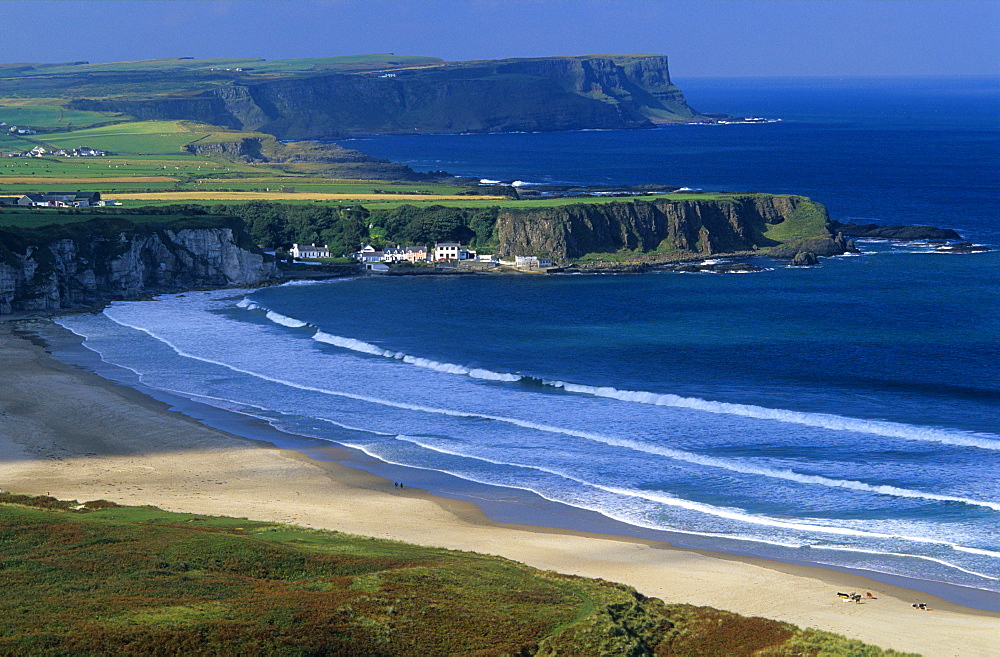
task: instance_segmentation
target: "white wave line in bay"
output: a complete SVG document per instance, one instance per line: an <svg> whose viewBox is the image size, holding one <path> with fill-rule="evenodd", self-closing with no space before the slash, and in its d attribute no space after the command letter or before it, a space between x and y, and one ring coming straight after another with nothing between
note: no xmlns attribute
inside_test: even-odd
<svg viewBox="0 0 1000 657"><path fill-rule="evenodd" d="M893 486L867 484L863 482L833 479L817 475L805 475L786 470L747 465L725 459L691 453L671 448L647 445L634 440L609 437L594 433L564 428L512 418L481 413L455 410L411 404L311 386L268 376L261 373L239 368L229 364L182 351L175 345L145 328L133 326L110 317L112 321L143 332L164 343L180 355L216 365L275 383L313 392L338 396L397 408L457 417L479 417L529 429L560 434L665 457L708 467L713 467L746 474L769 477L802 483L856 490L900 497L962 503L1000 510L1000 505L990 502L904 489Z"/></svg>
<svg viewBox="0 0 1000 657"><path fill-rule="evenodd" d="M607 386L601 387L546 380L545 384L572 392L625 401L660 406L676 407L718 414L732 415L783 422L839 431L848 431L916 441L935 442L959 446L995 450L1000 450L1000 439L957 431L951 431L879 420L865 420L823 413L813 413L707 400L670 394L623 390Z"/></svg>
<svg viewBox="0 0 1000 657"><path fill-rule="evenodd" d="M521 375L495 372L481 368L472 368L450 363L446 363L411 355L404 352L385 349L357 339L331 334L317 328L313 337L315 341L358 352L400 361L419 367L449 374L465 375L473 378L487 380L513 382L523 379ZM263 310L267 319L277 324L292 328L313 327L310 323L278 313L248 299L243 299L236 306L249 310Z"/></svg>
<svg viewBox="0 0 1000 657"><path fill-rule="evenodd" d="M846 546L810 545L808 549L850 552L854 552L879 556L894 556L898 557L920 559L932 562L972 575L985 579L993 581L1000 581L1000 577L997 577L971 570L941 559L924 555L890 552L884 552ZM951 545L952 548L959 551L969 551L961 546Z"/></svg>
<svg viewBox="0 0 1000 657"><path fill-rule="evenodd" d="M586 480L560 470L543 466L505 462L430 445L412 436L400 435L396 438L408 442L430 451L488 463L496 465L534 470L565 479L583 486L626 497L642 499L739 522L800 531L880 539L899 539L912 542L944 546L955 550L975 553L1000 558L1000 554L974 548L969 548L938 539L892 534L804 522L794 522L763 515L756 515L737 508L716 506L689 500L665 493L656 493L605 485ZM994 580L1000 579L964 569L949 563L928 557L919 557L929 559L984 578ZM535 489L519 487L550 499ZM607 510L591 508L606 515ZM894 554L886 552L874 552L878 554ZM470 478L463 473L462 478ZM554 499L565 504L564 500ZM631 524L637 523L628 519ZM481 483L496 483L487 481Z"/></svg>
<svg viewBox="0 0 1000 657"><path fill-rule="evenodd" d="M1000 439L989 436L917 426L881 420L866 420L824 413L814 413L708 400L671 394L617 389L609 386L595 386L543 379L542 384L569 392L629 402L768 420L838 431L847 431L915 441L934 442L956 446L995 450L1000 450ZM524 379L523 375L498 372L437 361L383 348L357 339L339 336L318 330L312 338L320 342L355 351L397 360L443 373L463 375L481 379L514 382ZM267 311L267 318L282 325L297 327L309 324L274 312L253 302L245 300L237 306ZM985 504L995 509L1000 506Z"/></svg>
<svg viewBox="0 0 1000 657"><path fill-rule="evenodd" d="M372 450L368 446L355 443L344 442L343 445L360 451L384 463L421 470L446 474L468 481L485 485L524 491L535 495L547 501L572 507L581 510L590 511L627 525L660 532L669 532L694 536L716 538L766 544L795 549L805 547L807 543L789 543L761 538L726 534L716 532L696 531L665 526L634 518L596 505L579 502L571 503L525 485L509 483L498 483L471 473L453 471L436 467L424 466L394 460Z"/></svg>

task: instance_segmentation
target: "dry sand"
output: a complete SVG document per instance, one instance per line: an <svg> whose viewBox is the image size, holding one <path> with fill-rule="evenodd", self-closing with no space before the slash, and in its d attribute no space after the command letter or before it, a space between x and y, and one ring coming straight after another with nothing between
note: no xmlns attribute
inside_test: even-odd
<svg viewBox="0 0 1000 657"><path fill-rule="evenodd" d="M338 464L322 462L206 427L133 390L56 361L9 323L0 323L0 368L6 381L0 390L0 488L20 493L43 494L82 501L103 498L126 504L151 504L169 510L267 520L505 556L537 567L627 583L645 594L669 601L705 605L836 632L876 645L933 656L1000 656L1000 614L976 611L952 605L925 594L887 586L862 577L834 571L675 549L665 544L499 524L486 520L474 505L436 498L420 491L398 491L388 481ZM872 591L878 598L858 605L839 600L836 591ZM910 606L916 600L927 602L931 611L917 611Z"/></svg>

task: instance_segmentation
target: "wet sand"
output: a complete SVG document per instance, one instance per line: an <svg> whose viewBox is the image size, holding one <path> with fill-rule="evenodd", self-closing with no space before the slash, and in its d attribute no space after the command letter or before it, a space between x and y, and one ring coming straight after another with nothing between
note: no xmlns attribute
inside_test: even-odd
<svg viewBox="0 0 1000 657"><path fill-rule="evenodd" d="M0 390L0 488L18 493L43 494L82 501L102 498L125 504L151 504L169 510L274 521L503 556L540 568L627 583L645 594L669 601L705 605L835 632L876 645L933 656L983 656L1000 654L1000 614L964 608L922 593L882 584L858 575L817 568L675 548L661 542L492 522L472 503L435 497L417 489L396 489L391 481L355 469L207 427L138 391L54 360L13 322L0 322L0 369L6 378ZM846 604L835 595L837 591L872 592L878 599ZM266 427L241 434L267 438ZM914 601L926 602L930 611L912 609Z"/></svg>

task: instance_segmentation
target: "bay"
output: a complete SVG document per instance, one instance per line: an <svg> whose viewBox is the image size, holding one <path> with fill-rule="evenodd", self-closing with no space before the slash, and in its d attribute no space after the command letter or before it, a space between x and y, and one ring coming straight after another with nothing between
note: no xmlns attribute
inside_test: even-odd
<svg viewBox="0 0 1000 657"><path fill-rule="evenodd" d="M369 278L250 291L196 293L111 305L103 314L60 319L108 363L132 370L144 384L267 420L283 431L352 447L435 493L476 500L499 519L533 521L528 509L552 508L542 525L573 510L573 527L669 538L677 544L828 566L978 591L1000 608L1000 291L997 278L1000 229L992 202L998 162L996 80L685 81L682 86L697 109L782 118L778 123L720 126L669 126L651 130L499 135L432 135L351 140L347 145L415 166L486 178L593 184L665 183L708 189L805 193L829 207L834 220L950 226L995 250L981 254L940 254L924 243L861 242L863 255L825 259L815 268L789 268L760 257L760 273Z"/></svg>

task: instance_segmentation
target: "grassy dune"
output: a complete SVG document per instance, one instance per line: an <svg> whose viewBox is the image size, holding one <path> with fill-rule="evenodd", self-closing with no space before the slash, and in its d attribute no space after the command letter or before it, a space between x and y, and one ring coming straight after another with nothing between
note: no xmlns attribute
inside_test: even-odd
<svg viewBox="0 0 1000 657"><path fill-rule="evenodd" d="M642 596L627 586L542 571L500 558L240 519L169 513L150 507L120 507L107 502L73 502L0 494L0 535L5 588L0 607L0 654L255 654L436 655L441 654L538 655L898 655L832 635L760 618L747 618L709 608L668 604Z"/></svg>

